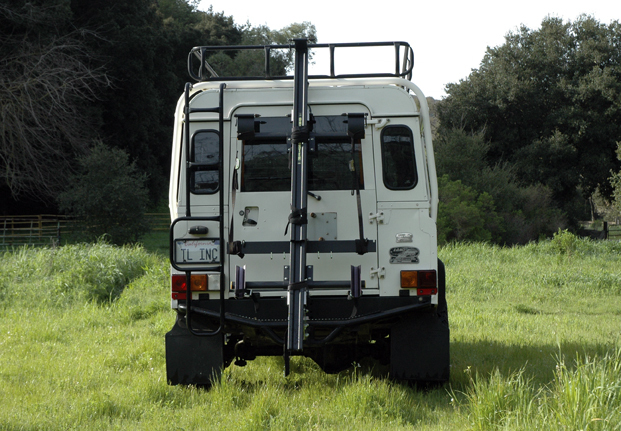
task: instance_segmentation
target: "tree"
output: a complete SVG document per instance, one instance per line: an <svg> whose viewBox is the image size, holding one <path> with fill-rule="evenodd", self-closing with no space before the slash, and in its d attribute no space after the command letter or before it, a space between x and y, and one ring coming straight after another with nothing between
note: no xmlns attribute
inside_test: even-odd
<svg viewBox="0 0 621 431"><path fill-rule="evenodd" d="M621 134L621 26L617 20L606 26L587 16L582 16L574 22L563 22L560 18L544 18L540 29L534 31L523 26L518 32L507 34L504 45L488 49L479 68L458 83L447 85L448 97L437 105L441 134L454 128L483 133L490 146L486 157L489 167L506 161L514 166L517 179L526 186L542 184L551 189L554 202L575 218L576 197L580 192L583 199L588 197L599 187L609 194L608 172L619 169L619 164L614 155L616 141Z"/></svg>
<svg viewBox="0 0 621 431"><path fill-rule="evenodd" d="M70 13L68 0L43 1L39 0L25 3L12 1L0 3L0 177L15 198L23 194L36 195L40 200L53 199L62 187L67 172L72 172L73 156L84 152L89 143L90 118L86 104L97 99L99 89L107 85L107 78L102 69L92 65L94 58L86 48L84 38L94 34L82 29L72 29L69 25Z"/></svg>
<svg viewBox="0 0 621 431"><path fill-rule="evenodd" d="M311 41L316 41L316 29L309 21L301 23L294 23L279 30L273 30L264 25L254 26L247 22L242 28L241 45L288 45L293 38L307 38ZM264 50L245 50L247 51L236 52L232 55L220 52L213 55L209 58L209 63L220 76L263 76L265 72ZM270 76L282 76L291 71L294 59L292 50L272 50L270 54ZM310 52L309 59L313 58Z"/></svg>
<svg viewBox="0 0 621 431"><path fill-rule="evenodd" d="M161 199L167 189L170 164L170 146L174 108L187 80L187 54L196 45L236 45L265 36L270 42L279 43L283 37L314 33L314 27L307 23L292 25L278 32L263 27L241 26L225 14L198 10L198 0L28 0L4 0L0 5L0 193L8 189L15 199L23 199L27 192L41 200L54 200L75 165L76 158L84 155L93 139L99 139L107 145L126 151L141 172L148 173L148 188L153 202ZM227 53L230 66L242 72L255 66L250 60ZM273 66L282 71L291 64L286 56L273 61ZM2 205L10 199L0 199Z"/></svg>
<svg viewBox="0 0 621 431"><path fill-rule="evenodd" d="M528 186L521 185L515 174L516 169L508 163L499 163L489 166L488 156L491 145L485 141L483 133L468 133L462 130L453 129L445 131L437 136L434 144L438 175L448 177L441 185L449 190L440 189L440 196L447 194L473 202L480 195L486 194L491 200L491 207L486 211L492 211L501 219L485 223L485 230L491 234L489 239L502 244L521 244L538 239L541 235L549 236L559 228L565 228L567 223L561 211L555 207L550 189L540 184ZM439 209L439 218L444 218L450 213L452 217L464 217L455 209L459 202L444 202ZM470 192L456 193L456 190L467 186ZM460 182L460 187L451 183L456 181Z"/></svg>
<svg viewBox="0 0 621 431"><path fill-rule="evenodd" d="M89 49L101 59L100 65L104 67L111 83L109 87L98 93L99 101L93 109L98 114L96 126L99 138L108 145L125 150L136 163L139 170L149 173L149 189L154 202L166 191L170 156L169 152L172 124L172 115L181 84L177 85L179 77L186 69L174 70L173 54L176 47L167 37L161 15L158 15L154 0L71 0L74 25L95 30L102 36L100 40L88 39Z"/></svg>
<svg viewBox="0 0 621 431"><path fill-rule="evenodd" d="M612 176L610 178L610 183L613 190L612 197L612 207L610 211L611 215L617 219L621 213L621 171L616 172L612 172ZM621 142L617 142L617 149L616 153L619 160L621 160Z"/></svg>
<svg viewBox="0 0 621 431"><path fill-rule="evenodd" d="M113 243L121 244L139 240L140 236L148 230L144 215L148 202L148 191L145 186L147 178L145 174L139 173L135 163L130 163L128 154L123 150L111 148L99 141L94 145L89 154L78 159L78 172L68 178L66 190L59 195L59 205L61 209L76 218L86 239L91 240L107 235Z"/></svg>

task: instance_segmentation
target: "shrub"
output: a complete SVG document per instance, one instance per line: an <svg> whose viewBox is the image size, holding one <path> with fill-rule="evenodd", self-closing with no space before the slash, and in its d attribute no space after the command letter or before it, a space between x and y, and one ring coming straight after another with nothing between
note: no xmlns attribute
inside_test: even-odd
<svg viewBox="0 0 621 431"><path fill-rule="evenodd" d="M487 160L490 145L484 139L483 133L470 134L460 129L445 129L437 136L434 147L436 155L438 176L447 176L447 180L440 180L440 191L441 205L447 213L447 202L442 196L455 195L455 181L461 181L461 187L469 187L471 192L459 192L460 199L467 199L471 203L465 202L459 209L458 202L451 203L450 216L458 219L451 222L453 226L481 226L481 220L471 220L467 222L459 220L466 216L481 217L480 211L472 211L473 194L482 202L473 205L482 209L487 198L493 206L493 210L484 210L492 217L484 223L484 230L468 229L466 235L455 235L454 239L465 239L490 240L503 244L523 244L537 239L541 236L550 236L559 227L563 228L567 227L567 218L561 209L556 207L550 188L542 185L523 186L518 183L514 172L516 168L506 163L500 163L490 166ZM448 220L443 220L445 228ZM446 191L442 187L450 187ZM485 234L487 230L491 235Z"/></svg>
<svg viewBox="0 0 621 431"><path fill-rule="evenodd" d="M62 210L77 218L83 240L93 240L105 235L112 243L122 244L138 240L148 229L144 216L148 200L148 192L145 186L146 176L138 172L134 163L130 163L128 155L125 151L108 147L99 141L87 155L78 160L78 172L69 178L67 190L59 195L59 205Z"/></svg>
<svg viewBox="0 0 621 431"><path fill-rule="evenodd" d="M576 236L567 230L561 230L560 227L558 231L554 234L552 239L552 243L556 251L563 255L572 255L576 251L578 239Z"/></svg>
<svg viewBox="0 0 621 431"><path fill-rule="evenodd" d="M502 232L502 220L495 211L492 197L486 193L479 193L470 187L464 185L459 181L450 181L447 175L439 178L440 198L438 213L438 240L440 244L453 241L489 241Z"/></svg>

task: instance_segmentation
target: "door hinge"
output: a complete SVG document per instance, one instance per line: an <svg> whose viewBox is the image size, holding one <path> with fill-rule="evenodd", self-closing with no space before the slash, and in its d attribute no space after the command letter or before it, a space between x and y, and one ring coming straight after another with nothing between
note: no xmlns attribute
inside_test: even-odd
<svg viewBox="0 0 621 431"><path fill-rule="evenodd" d="M385 219L385 216L384 211L380 211L376 213L370 213L369 218L369 222L372 224L374 220L379 224L383 224L387 223L387 219Z"/></svg>
<svg viewBox="0 0 621 431"><path fill-rule="evenodd" d="M384 278L385 274L385 267L381 267L376 269L372 268L371 267L370 274L370 278L373 279L374 277L378 277L378 279Z"/></svg>

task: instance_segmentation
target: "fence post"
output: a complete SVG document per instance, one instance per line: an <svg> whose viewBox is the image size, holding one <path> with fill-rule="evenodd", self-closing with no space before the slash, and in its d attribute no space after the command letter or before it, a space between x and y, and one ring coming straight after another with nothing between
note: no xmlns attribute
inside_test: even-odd
<svg viewBox="0 0 621 431"><path fill-rule="evenodd" d="M609 239L609 232L608 223L609 222L605 221L603 222L604 238L605 239Z"/></svg>

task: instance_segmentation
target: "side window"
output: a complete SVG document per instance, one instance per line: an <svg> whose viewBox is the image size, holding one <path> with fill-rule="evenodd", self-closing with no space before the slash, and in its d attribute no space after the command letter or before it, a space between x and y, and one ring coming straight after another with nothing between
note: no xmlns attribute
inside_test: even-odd
<svg viewBox="0 0 621 431"><path fill-rule="evenodd" d="M414 188L418 181L415 162L412 131L409 127L402 125L391 125L382 129L381 138L382 166L384 184L388 189L397 190L406 190Z"/></svg>
<svg viewBox="0 0 621 431"><path fill-rule="evenodd" d="M219 189L219 163L220 159L219 150L219 133L214 130L199 130L192 136L191 149L190 187L191 192L195 194L211 194L216 193Z"/></svg>

